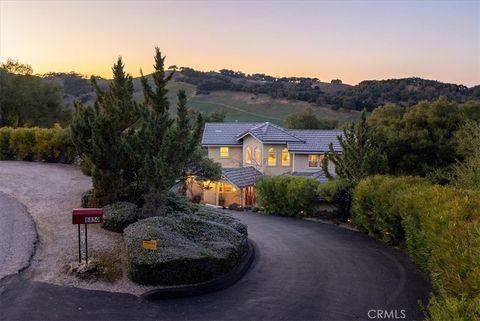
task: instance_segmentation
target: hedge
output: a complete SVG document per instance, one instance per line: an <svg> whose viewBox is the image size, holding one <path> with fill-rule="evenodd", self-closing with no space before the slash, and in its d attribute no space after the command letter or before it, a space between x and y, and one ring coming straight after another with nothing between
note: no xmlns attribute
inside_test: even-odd
<svg viewBox="0 0 480 321"><path fill-rule="evenodd" d="M128 277L133 281L141 284L162 285L178 285L199 283L216 278L229 272L238 265L247 248L246 226L225 214L206 209L200 209L193 213L170 212L164 216L154 217L141 220L127 227L124 231L124 239L127 247L128 267ZM157 240L157 250L147 250L142 247L143 240Z"/></svg>
<svg viewBox="0 0 480 321"><path fill-rule="evenodd" d="M430 301L428 309L430 320L480 320L480 191L433 185L419 178L405 177L373 176L359 183L354 192L353 203L353 223L361 230L392 245L403 247L415 263L429 276L436 295Z"/></svg>
<svg viewBox="0 0 480 321"><path fill-rule="evenodd" d="M138 220L137 208L136 204L131 203L127 202L117 202L112 204L108 205L103 208L104 209L103 222L102 227L108 230L119 233L123 232L126 227Z"/></svg>
<svg viewBox="0 0 480 321"><path fill-rule="evenodd" d="M0 160L15 160L38 161L66 163L72 163L77 156L76 150L71 138L71 134L69 129L63 129L58 124L51 128L41 128L37 127L29 128L16 128L4 127L0 128Z"/></svg>
<svg viewBox="0 0 480 321"><path fill-rule="evenodd" d="M283 175L281 176L264 176L258 179L256 186L259 206L264 208L267 213L279 215L300 217L309 215L315 212L318 201L317 189L320 183L315 179L307 177L299 177Z"/></svg>

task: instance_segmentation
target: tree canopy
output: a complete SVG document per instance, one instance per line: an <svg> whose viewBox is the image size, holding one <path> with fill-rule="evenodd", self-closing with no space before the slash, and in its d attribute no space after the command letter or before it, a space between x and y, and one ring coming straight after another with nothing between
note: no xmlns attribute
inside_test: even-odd
<svg viewBox="0 0 480 321"><path fill-rule="evenodd" d="M6 126L17 127L31 127L35 126L46 127L51 127L55 123L64 123L69 119L70 115L63 102L63 92L61 87L54 82L46 81L40 77L33 75L33 70L30 66L9 59L8 61L0 66L0 127Z"/></svg>

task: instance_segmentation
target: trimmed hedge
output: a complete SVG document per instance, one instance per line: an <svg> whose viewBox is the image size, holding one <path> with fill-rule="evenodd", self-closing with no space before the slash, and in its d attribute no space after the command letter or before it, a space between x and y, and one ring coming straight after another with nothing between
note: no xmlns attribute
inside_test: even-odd
<svg viewBox="0 0 480 321"><path fill-rule="evenodd" d="M63 129L58 124L51 128L40 128L36 127L30 128L16 128L4 127L0 128L0 160L15 160L38 161L66 163L73 163L78 154L72 141L70 129Z"/></svg>
<svg viewBox="0 0 480 321"><path fill-rule="evenodd" d="M104 207L103 223L102 226L103 228L111 231L120 233L123 232L126 227L138 220L137 209L137 205L132 203L126 202L117 202L112 204L111 204Z"/></svg>
<svg viewBox="0 0 480 321"><path fill-rule="evenodd" d="M194 208L194 213L170 212L164 216L147 218L139 221L127 227L124 232L124 239L127 247L128 263L128 275L131 280L140 284L163 285L174 285L193 284L207 281L228 273L238 265L247 248L247 230L245 226L235 219L221 213L206 209ZM147 250L142 247L142 240L157 240L157 250Z"/></svg>
<svg viewBox="0 0 480 321"><path fill-rule="evenodd" d="M264 176L258 179L256 186L259 206L264 208L266 212L279 215L300 217L309 215L315 212L318 201L317 189L320 183L315 179L307 177L299 177L283 175L281 176Z"/></svg>
<svg viewBox="0 0 480 321"><path fill-rule="evenodd" d="M361 230L392 245L403 247L412 259L430 278L436 294L429 302L429 319L434 320L480 320L480 247L480 191L433 185L419 178L405 177L373 176L359 183L354 193L353 206L353 223Z"/></svg>

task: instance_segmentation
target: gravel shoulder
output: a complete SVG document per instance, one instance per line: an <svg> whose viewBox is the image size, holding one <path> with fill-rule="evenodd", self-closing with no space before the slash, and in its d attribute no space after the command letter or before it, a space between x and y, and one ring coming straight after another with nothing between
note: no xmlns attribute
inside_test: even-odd
<svg viewBox="0 0 480 321"><path fill-rule="evenodd" d="M37 240L37 235L34 222L27 210L25 206L12 197L0 192L0 280L9 275L17 273L27 267L35 250L35 244Z"/></svg>
<svg viewBox="0 0 480 321"><path fill-rule="evenodd" d="M140 286L127 279L125 270L122 279L114 283L85 281L65 273L65 266L71 262L75 262L78 258L77 227L71 224L71 209L80 206L81 194L91 188L91 178L82 174L78 167L71 165L13 161L0 161L0 192L9 195L25 205L36 225L38 234L38 244L30 265L22 274L31 280L90 289L130 293L140 295L152 287ZM122 235L104 230L98 225L90 225L88 233L89 254L102 253L114 253L124 261L126 257ZM21 212L21 208L11 209ZM82 229L82 243L83 241L83 227Z"/></svg>

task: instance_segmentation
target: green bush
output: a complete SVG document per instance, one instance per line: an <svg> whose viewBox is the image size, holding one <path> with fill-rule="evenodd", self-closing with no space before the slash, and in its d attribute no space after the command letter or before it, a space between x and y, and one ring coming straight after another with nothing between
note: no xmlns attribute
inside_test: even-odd
<svg viewBox="0 0 480 321"><path fill-rule="evenodd" d="M19 160L52 162L71 163L76 159L77 153L72 141L70 129L63 129L57 124L52 128L40 128L36 127L30 128L0 128L0 160L15 159Z"/></svg>
<svg viewBox="0 0 480 321"><path fill-rule="evenodd" d="M135 204L126 202L118 202L108 205L103 208L104 209L103 222L102 227L108 230L119 233L123 232L126 227L138 220L137 207Z"/></svg>
<svg viewBox="0 0 480 321"><path fill-rule="evenodd" d="M10 143L11 136L13 131L13 128L9 127L3 127L1 128L0 129L0 160L10 160L14 158L14 153Z"/></svg>
<svg viewBox="0 0 480 321"><path fill-rule="evenodd" d="M480 191L433 185L419 178L403 177L373 176L359 183L354 193L353 212L353 223L361 230L390 244L402 246L412 259L429 277L437 296L430 301L429 310L431 320L447 320L451 319L472 320L480 318L478 303L480 299Z"/></svg>
<svg viewBox="0 0 480 321"><path fill-rule="evenodd" d="M15 155L15 158L19 160L25 160L30 161L34 160L35 156L37 152L36 145L36 137L34 128L17 128L12 131L10 139L10 145Z"/></svg>
<svg viewBox="0 0 480 321"><path fill-rule="evenodd" d="M327 202L335 204L339 209L343 220L347 220L350 216L351 199L353 191L353 185L348 181L339 177L328 181L319 185L317 191L319 197L325 199Z"/></svg>
<svg viewBox="0 0 480 321"><path fill-rule="evenodd" d="M91 189L82 194L81 201L81 207L85 208L94 207L94 191L95 190Z"/></svg>
<svg viewBox="0 0 480 321"><path fill-rule="evenodd" d="M206 209L200 209L195 213L186 214L177 212L170 212L167 216L153 217L138 221L125 229L124 238L127 247L128 265L128 275L130 279L140 284L167 285L195 284L213 279L229 272L238 265L247 247L246 227L238 221L224 214ZM147 250L142 247L142 240L157 240L157 250Z"/></svg>
<svg viewBox="0 0 480 321"><path fill-rule="evenodd" d="M318 203L317 188L320 183L315 179L307 177L297 177L284 175L282 176L266 176L262 177L257 181L256 188L259 206L263 207L266 212L279 215L299 217L309 215L314 213Z"/></svg>

